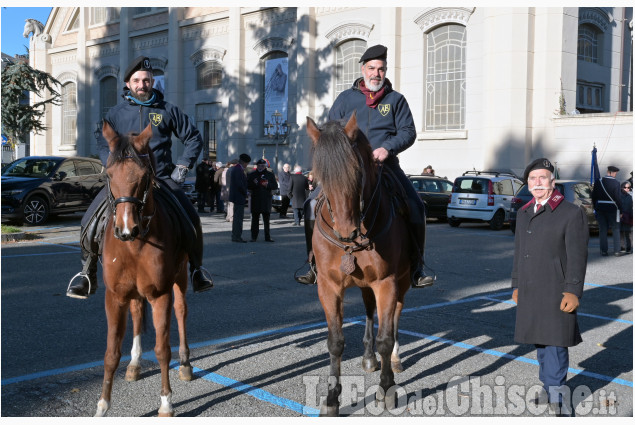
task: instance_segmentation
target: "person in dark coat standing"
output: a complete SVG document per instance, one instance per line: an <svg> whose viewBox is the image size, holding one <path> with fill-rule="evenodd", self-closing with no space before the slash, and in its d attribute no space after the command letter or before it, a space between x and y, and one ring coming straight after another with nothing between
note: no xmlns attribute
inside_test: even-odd
<svg viewBox="0 0 635 425"><path fill-rule="evenodd" d="M207 158L205 158L197 165L196 169L196 173L195 188L197 192L198 213L204 213L206 212L204 208L207 202L208 194L210 183L210 171L209 162Z"/></svg>
<svg viewBox="0 0 635 425"><path fill-rule="evenodd" d="M620 182L615 178L619 170L616 166L609 166L606 176L596 181L593 186L592 199L599 226L600 251L602 256L608 256L608 229L612 228L614 255L619 256L624 255L620 251L619 212L622 209L621 204Z"/></svg>
<svg viewBox="0 0 635 425"><path fill-rule="evenodd" d="M297 166L294 169L294 174L291 175L290 182L290 187L289 191L293 210L294 218L293 226L300 226L302 218L302 213L306 199L309 186L309 181L302 173L301 167Z"/></svg>
<svg viewBox="0 0 635 425"><path fill-rule="evenodd" d="M555 187L554 167L548 159L540 158L529 164L525 170L524 177L534 198L518 211L512 277L512 299L517 304L515 332L515 342L535 345L539 364L539 378L543 384L551 408L559 415L573 414L570 404L565 395L570 395L565 386L569 362L568 347L578 345L582 340L577 321L576 310L582 295L587 263L589 232L586 214L581 208L565 200L563 196Z"/></svg>
<svg viewBox="0 0 635 425"><path fill-rule="evenodd" d="M232 234L232 242L247 242L242 237L244 214L244 209L247 202L248 190L245 170L252 158L248 155L243 153L239 157L238 163L229 169L228 173L229 189L229 196L228 200L232 203L233 207Z"/></svg>
<svg viewBox="0 0 635 425"><path fill-rule="evenodd" d="M620 222L620 232L625 242L624 248L620 251L626 254L632 254L632 242L633 208L632 183L628 180L621 184L621 202L622 206Z"/></svg>
<svg viewBox="0 0 635 425"><path fill-rule="evenodd" d="M250 172L247 177L248 188L251 192L251 242L255 242L258 236L260 215L262 215L264 227L265 241L270 242L274 242L270 234L270 214L272 207L272 191L278 188L275 176L271 171L267 170L267 159L259 159L256 163L257 167L254 171Z"/></svg>
<svg viewBox="0 0 635 425"><path fill-rule="evenodd" d="M291 174L290 171L291 167L287 162L283 166L283 170L279 172L278 177L278 181L280 190L281 200L280 214L280 218L286 218L289 205L290 205L290 195L289 197L290 189Z"/></svg>

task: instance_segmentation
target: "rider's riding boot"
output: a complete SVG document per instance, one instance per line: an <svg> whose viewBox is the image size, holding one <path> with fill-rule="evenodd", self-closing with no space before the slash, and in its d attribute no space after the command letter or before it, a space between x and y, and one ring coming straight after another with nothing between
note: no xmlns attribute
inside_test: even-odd
<svg viewBox="0 0 635 425"><path fill-rule="evenodd" d="M411 222L411 227L416 247L415 252L419 252L413 263L414 265L413 270L411 284L413 288L421 288L433 285L436 277L425 275L424 269L425 265L423 260L423 256L425 244L425 236L426 228L425 217L423 221L417 222Z"/></svg>
<svg viewBox="0 0 635 425"><path fill-rule="evenodd" d="M210 273L206 268L202 266L202 255L203 249L202 232L200 224L197 229L197 237L195 247L192 247L194 252L189 252L190 272L190 276L192 289L195 293L207 291L213 287L213 280Z"/></svg>
<svg viewBox="0 0 635 425"><path fill-rule="evenodd" d="M82 259L83 269L70 280L66 295L69 297L81 299L85 299L96 292L97 288L97 264L98 256L93 256L82 248Z"/></svg>
<svg viewBox="0 0 635 425"><path fill-rule="evenodd" d="M309 271L304 275L299 276L295 277L295 280L300 283L307 285L312 285L317 284L317 271L314 263L314 259L312 251L312 238L315 220L305 219L305 223L304 226L306 243L309 260Z"/></svg>
<svg viewBox="0 0 635 425"><path fill-rule="evenodd" d="M315 267L315 265L313 261L309 261L309 266L310 266L309 270L305 275L301 275L296 277L295 278L297 282L306 285L312 285L317 284L317 271Z"/></svg>

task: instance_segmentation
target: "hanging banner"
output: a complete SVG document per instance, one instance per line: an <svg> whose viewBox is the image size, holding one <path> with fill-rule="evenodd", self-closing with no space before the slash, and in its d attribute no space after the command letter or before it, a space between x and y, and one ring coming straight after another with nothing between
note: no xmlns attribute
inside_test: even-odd
<svg viewBox="0 0 635 425"><path fill-rule="evenodd" d="M277 112L281 114L279 123L283 123L287 121L288 102L288 57L283 58L271 59L266 61L265 65L264 110L264 129L265 135L274 135L276 131L275 127L269 126L276 123L272 121L272 115Z"/></svg>

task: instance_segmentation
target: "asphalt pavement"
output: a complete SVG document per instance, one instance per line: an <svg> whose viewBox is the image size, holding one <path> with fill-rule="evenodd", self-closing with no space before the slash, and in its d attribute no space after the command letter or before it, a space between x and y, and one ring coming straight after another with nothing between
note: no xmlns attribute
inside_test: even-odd
<svg viewBox="0 0 635 425"><path fill-rule="evenodd" d="M513 342L515 308L511 300L510 278L514 236L508 228L493 232L487 225L469 224L456 228L429 220L426 261L439 276L431 288L409 290L400 323L399 341L404 372L395 376L400 401L394 411L380 411L373 398L380 372L363 373L361 367L364 307L358 289L347 290L344 305L346 345L342 362L342 416L399 416L405 418L460 416L542 417L550 415L545 406L530 403L539 385L535 347ZM204 265L213 273L215 288L199 295L188 292L188 337L196 379L191 382L179 382L177 369L171 371L173 402L178 416L251 417L288 417L315 416L326 392L329 358L326 346L326 324L315 286L297 285L292 275L305 261L303 227L291 227L292 219L279 219L272 213L272 236L276 243L265 243L262 228L259 242L242 244L230 242L231 225L219 214L202 214L205 249ZM65 297L67 282L79 269L79 214L56 217L43 227L29 229L38 239L1 244L1 288L1 413L3 417L85 417L94 415L101 388L107 325L103 306L104 284L88 301ZM633 326L633 257L600 257L597 235L590 239L585 291L578 314L584 342L570 349L571 362L567 379L578 417L633 417ZM130 384L122 380L132 344L129 325L124 343L122 362L115 379L110 417L156 416L159 405L160 373L153 354L154 338L151 325L143 338L142 380ZM173 320L171 336L172 348L178 350L178 334ZM243 237L248 239L250 216L246 214Z"/></svg>

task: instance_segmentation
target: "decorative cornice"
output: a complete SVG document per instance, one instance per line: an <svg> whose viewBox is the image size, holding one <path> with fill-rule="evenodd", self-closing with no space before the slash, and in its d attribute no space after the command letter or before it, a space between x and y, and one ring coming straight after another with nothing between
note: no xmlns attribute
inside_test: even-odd
<svg viewBox="0 0 635 425"><path fill-rule="evenodd" d="M435 27L443 24L454 23L460 24L466 26L469 19L475 10L475 8L469 8L453 7L445 8L427 8L417 16L415 16L414 22L419 26L423 33L427 33Z"/></svg>
<svg viewBox="0 0 635 425"><path fill-rule="evenodd" d="M338 13L355 9L360 9L357 7L316 7L315 12L316 16L328 15L331 14Z"/></svg>
<svg viewBox="0 0 635 425"><path fill-rule="evenodd" d="M133 46L133 50L143 50L156 47L162 47L168 45L168 37L167 33L163 33L159 34L155 34L151 36L145 37L141 37L134 39Z"/></svg>
<svg viewBox="0 0 635 425"><path fill-rule="evenodd" d="M272 51L282 51L288 54L292 46L295 42L295 39L292 38L286 39L278 37L270 37L265 39L261 40L255 44L253 48L257 53L259 57L263 57L268 53Z"/></svg>
<svg viewBox="0 0 635 425"><path fill-rule="evenodd" d="M204 39L220 35L228 34L229 30L229 19L224 19L217 22L204 24L199 24L186 27L182 29L182 41L188 41Z"/></svg>
<svg viewBox="0 0 635 425"><path fill-rule="evenodd" d="M65 71L67 72L63 72L56 77L57 80L63 85L66 83L70 82L77 83L77 73L73 71Z"/></svg>
<svg viewBox="0 0 635 425"><path fill-rule="evenodd" d="M112 44L108 45L95 46L89 47L89 58L95 58L113 56L118 56L120 53L120 49L118 44Z"/></svg>
<svg viewBox="0 0 635 425"><path fill-rule="evenodd" d="M119 73L119 67L115 65L105 65L98 68L94 71L94 73L97 78L97 80L101 80L109 75L118 79Z"/></svg>
<svg viewBox="0 0 635 425"><path fill-rule="evenodd" d="M225 49L217 47L211 47L207 48L200 49L190 56L190 59L195 67L197 67L202 63L209 61L213 61L222 62L225 55L227 51Z"/></svg>
<svg viewBox="0 0 635 425"><path fill-rule="evenodd" d="M150 62L153 69L158 69L164 71L165 71L168 62L167 58L163 57L150 57Z"/></svg>
<svg viewBox="0 0 635 425"><path fill-rule="evenodd" d="M360 21L349 21L341 23L334 27L325 34L326 38L329 39L332 45L336 45L347 39L358 38L367 41L374 26L374 24Z"/></svg>
<svg viewBox="0 0 635 425"><path fill-rule="evenodd" d="M608 14L603 8L594 7L596 8L580 8L578 20L578 25L589 23L600 28L603 32L607 32L610 28L611 24L614 20L612 15Z"/></svg>
<svg viewBox="0 0 635 425"><path fill-rule="evenodd" d="M77 62L77 58L76 49L74 49L69 51L69 53L61 55L51 55L51 64L54 65L69 63L75 64Z"/></svg>
<svg viewBox="0 0 635 425"><path fill-rule="evenodd" d="M291 22L296 22L297 18L297 12L296 8L288 8L278 7L250 14L244 16L244 29L265 28L270 28L276 25Z"/></svg>

